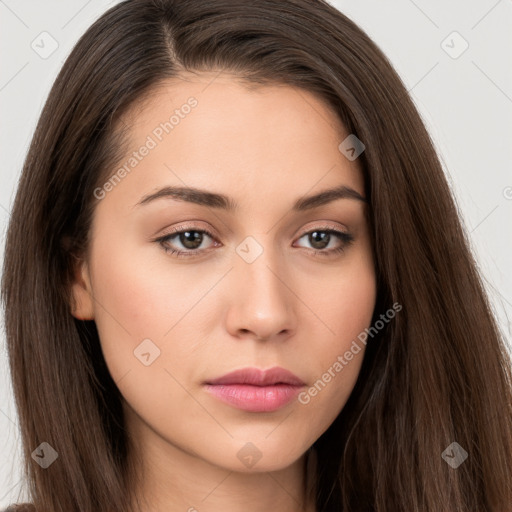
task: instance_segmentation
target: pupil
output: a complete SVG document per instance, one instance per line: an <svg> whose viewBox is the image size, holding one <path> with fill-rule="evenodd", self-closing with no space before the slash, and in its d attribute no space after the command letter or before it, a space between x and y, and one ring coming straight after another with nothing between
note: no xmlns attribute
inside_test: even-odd
<svg viewBox="0 0 512 512"><path fill-rule="evenodd" d="M328 244L330 240L330 234L325 232L319 232L315 231L311 233L310 233L309 237L313 247L317 249L321 249L325 248ZM315 245L319 242L319 246ZM318 240L314 239L318 237Z"/></svg>
<svg viewBox="0 0 512 512"><path fill-rule="evenodd" d="M202 234L196 231L187 231L180 234L180 241L183 245L185 247L189 249L194 249L198 248L201 244L202 240Z"/></svg>

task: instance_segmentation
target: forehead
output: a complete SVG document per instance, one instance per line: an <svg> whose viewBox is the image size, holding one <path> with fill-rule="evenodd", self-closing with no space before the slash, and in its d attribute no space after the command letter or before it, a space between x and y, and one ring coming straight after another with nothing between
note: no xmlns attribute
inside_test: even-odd
<svg viewBox="0 0 512 512"><path fill-rule="evenodd" d="M123 190L123 199L132 205L140 201L141 197L165 185L187 186L220 191L229 191L229 195L243 201L256 201L261 193L278 192L283 200L289 195L295 201L299 195L333 186L346 185L364 195L364 185L358 162L348 160L337 147L349 134L338 117L324 101L311 92L284 84L262 85L248 87L235 76L210 72L186 75L182 78L162 82L132 108L121 120L127 131L127 152L110 174L124 166L126 171L121 182L109 196L121 200L119 192Z"/></svg>

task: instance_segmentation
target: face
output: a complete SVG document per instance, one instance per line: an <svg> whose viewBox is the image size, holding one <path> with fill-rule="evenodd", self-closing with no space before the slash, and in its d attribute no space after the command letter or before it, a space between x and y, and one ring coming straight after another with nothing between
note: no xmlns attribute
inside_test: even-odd
<svg viewBox="0 0 512 512"><path fill-rule="evenodd" d="M229 75L203 74L164 84L123 121L129 128L129 151L112 171L116 176L95 191L96 204L87 259L80 268L73 289L76 304L73 315L96 322L107 366L122 395L129 429L160 457L179 451L216 466L239 472L279 470L296 462L332 423L346 402L356 382L364 354L364 343L355 351L353 342L370 324L377 295L369 229L365 215L364 183L359 163L348 159L337 147L349 135L334 113L315 95L287 86L265 86L249 90ZM282 376L275 377L272 386L256 388L242 383L226 387L204 385L234 370L253 368L264 370L277 366L289 370L303 383L298 386L279 384ZM334 188L343 192L311 201L305 199Z"/></svg>

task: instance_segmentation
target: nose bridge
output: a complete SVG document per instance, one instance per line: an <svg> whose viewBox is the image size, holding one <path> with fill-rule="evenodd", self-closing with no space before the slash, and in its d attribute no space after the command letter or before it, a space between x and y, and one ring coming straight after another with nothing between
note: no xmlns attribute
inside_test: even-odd
<svg viewBox="0 0 512 512"><path fill-rule="evenodd" d="M283 270L285 262L281 261L275 247L271 246L272 236L268 236L248 237L237 246L232 279L236 279L235 292L231 302L231 328L236 330L251 331L259 337L269 337L285 330L291 330L295 328L295 315L293 303L293 295L287 287L287 272Z"/></svg>

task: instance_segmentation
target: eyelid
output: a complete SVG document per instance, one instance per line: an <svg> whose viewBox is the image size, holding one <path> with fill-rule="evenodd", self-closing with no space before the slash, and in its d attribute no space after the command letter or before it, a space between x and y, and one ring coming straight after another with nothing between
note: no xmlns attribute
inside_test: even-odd
<svg viewBox="0 0 512 512"><path fill-rule="evenodd" d="M343 225L337 224L332 224L325 221L316 221L316 223L312 222L309 227L305 227L300 230L301 235L297 236L302 236L316 230L329 230L340 231L347 234L350 232L347 227Z"/></svg>
<svg viewBox="0 0 512 512"><path fill-rule="evenodd" d="M309 250L326 255L328 255L332 252L336 252L337 250L344 251L346 246L354 242L355 238L346 228L342 228L323 224L325 225L318 225L300 232L302 233L297 237L297 241L298 240L317 231L329 233L334 234L342 243L341 247L337 249L324 250L310 249Z"/></svg>
<svg viewBox="0 0 512 512"><path fill-rule="evenodd" d="M207 234L213 238L219 238L216 234L214 230L209 227L203 227L197 224L199 221L187 221L183 224L165 229L159 236L159 238L169 235L182 232L187 230L195 230L199 231L204 230ZM311 226L303 228L295 236L299 238L316 230L328 230L341 231L349 235L348 229L344 225L341 229L339 225L325 223L318 225L311 222Z"/></svg>
<svg viewBox="0 0 512 512"><path fill-rule="evenodd" d="M165 252L177 256L175 257L183 258L197 256L204 254L216 247L222 244L216 239L218 238L210 228L203 227L195 223L200 222L200 221L187 221L187 223L168 228L158 236L151 241L159 243ZM166 238L174 238L174 235L178 235L187 231L195 231L202 232L212 239L213 243L212 247L205 249L196 249L186 250L165 248L164 244ZM193 223L188 226L188 222Z"/></svg>
<svg viewBox="0 0 512 512"><path fill-rule="evenodd" d="M159 238L189 230L192 231L204 231L213 238L218 238L213 229L209 227L205 227L197 223L201 221L186 221L185 223L178 226L174 226L166 229L159 235ZM187 223L190 222L190 224Z"/></svg>
<svg viewBox="0 0 512 512"><path fill-rule="evenodd" d="M173 254L177 257L191 257L203 254L210 251L215 246L224 245L218 239L217 235L209 228L203 227L197 224L198 221L189 221L186 223L168 228L153 241L159 243L163 247L165 252ZM295 235L294 239L298 240L316 231L327 232L334 234L342 243L341 247L327 250L318 250L307 248L303 248L309 251L327 257L338 252L343 252L346 246L351 244L354 240L354 236L349 232L345 226L342 228L337 225L329 224L325 221L324 224L313 224L311 227L302 229L299 235ZM187 231L195 231L204 233L213 240L213 247L205 249L192 249L188 250L172 249L165 248L163 244L166 238L169 238Z"/></svg>

